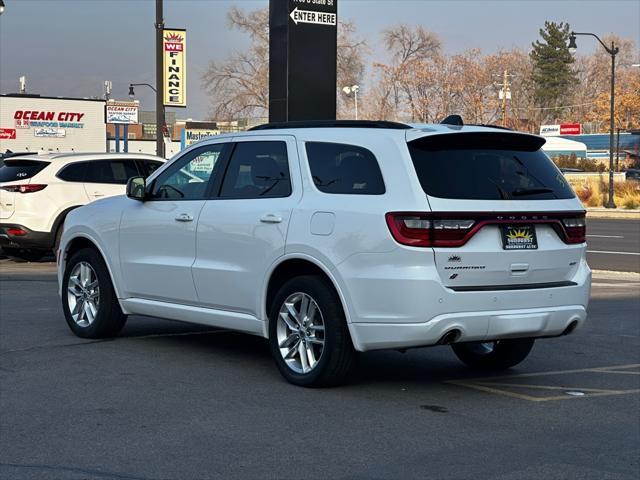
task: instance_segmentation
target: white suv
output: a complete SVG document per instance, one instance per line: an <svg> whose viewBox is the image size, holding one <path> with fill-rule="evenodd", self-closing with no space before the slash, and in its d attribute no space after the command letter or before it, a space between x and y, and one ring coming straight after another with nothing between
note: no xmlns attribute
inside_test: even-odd
<svg viewBox="0 0 640 480"><path fill-rule="evenodd" d="M125 194L126 181L133 176L147 176L166 161L162 158L141 154L109 154L65 153L8 157L0 167L0 245L5 254L32 259L38 258L57 247L63 223L69 211L99 198Z"/></svg>
<svg viewBox="0 0 640 480"><path fill-rule="evenodd" d="M345 379L357 352L450 344L460 359L473 367L499 369L513 366L526 358L536 338L566 335L585 321L592 274L585 260L585 211L560 172L540 149L543 137L480 126L429 125L418 128L396 123L351 121L264 125L251 131L211 138L190 147L147 179L130 179L126 196L100 200L72 212L67 218L58 256L58 273L63 310L69 327L79 337L96 338L117 335L129 314L147 315L237 330L268 338L278 368L288 381L300 385L331 385Z"/></svg>

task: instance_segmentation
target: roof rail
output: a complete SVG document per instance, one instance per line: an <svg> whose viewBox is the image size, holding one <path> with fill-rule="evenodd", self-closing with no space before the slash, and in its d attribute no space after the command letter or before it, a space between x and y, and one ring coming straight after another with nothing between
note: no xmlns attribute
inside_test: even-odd
<svg viewBox="0 0 640 480"><path fill-rule="evenodd" d="M310 121L300 121L278 122L263 124L250 128L249 131L269 130L280 129L305 128L330 128L334 127L341 128L367 128L390 129L409 129L414 128L409 125L402 123L387 121L351 120L314 120Z"/></svg>

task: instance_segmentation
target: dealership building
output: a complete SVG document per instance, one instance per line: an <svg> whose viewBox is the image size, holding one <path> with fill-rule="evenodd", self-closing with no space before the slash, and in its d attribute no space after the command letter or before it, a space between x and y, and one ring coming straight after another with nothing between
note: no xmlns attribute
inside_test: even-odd
<svg viewBox="0 0 640 480"><path fill-rule="evenodd" d="M22 94L2 94L0 98L0 152L10 151L17 152L29 151L34 152L104 152L107 148L105 116L105 101L100 99L82 99Z"/></svg>

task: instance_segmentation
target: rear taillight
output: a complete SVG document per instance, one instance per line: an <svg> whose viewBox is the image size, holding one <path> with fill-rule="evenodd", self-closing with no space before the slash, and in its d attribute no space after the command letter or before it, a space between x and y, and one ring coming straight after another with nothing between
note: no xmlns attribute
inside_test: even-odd
<svg viewBox="0 0 640 480"><path fill-rule="evenodd" d="M562 222L566 235L565 242L571 244L575 244L584 243L586 240L586 219L584 215L572 218L563 218Z"/></svg>
<svg viewBox="0 0 640 480"><path fill-rule="evenodd" d="M420 247L457 247L465 243L470 232L476 222L471 219L454 219L432 218L429 214L419 213L386 213L387 224L395 240L404 245Z"/></svg>
<svg viewBox="0 0 640 480"><path fill-rule="evenodd" d="M41 191L48 186L45 184L23 184L19 185L12 185L1 187L3 189L10 192L21 193L31 193Z"/></svg>
<svg viewBox="0 0 640 480"><path fill-rule="evenodd" d="M551 212L535 213L527 212L503 213L453 212L449 213L437 212L426 213L422 212L391 212L386 214L386 221L392 235L397 242L403 245L418 247L438 247L453 248L462 246L466 243L482 228L487 225L540 224L550 225L564 242L568 244L577 244L585 242L586 234L586 222L584 213Z"/></svg>
<svg viewBox="0 0 640 480"><path fill-rule="evenodd" d="M13 236L23 236L27 234L27 231L23 230L25 229L17 228L8 228L6 231L8 235Z"/></svg>

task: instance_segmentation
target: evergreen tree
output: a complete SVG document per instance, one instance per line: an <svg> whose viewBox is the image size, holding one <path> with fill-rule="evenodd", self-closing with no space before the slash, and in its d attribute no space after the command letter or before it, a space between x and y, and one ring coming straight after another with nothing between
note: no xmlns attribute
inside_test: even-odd
<svg viewBox="0 0 640 480"><path fill-rule="evenodd" d="M578 81L572 69L574 59L567 46L570 33L570 24L545 21L544 29L539 30L542 41L538 40L532 44L533 49L530 54L533 65L534 96L537 105L541 107L557 107L569 104L571 87ZM552 118L561 114L562 109L542 110L542 118Z"/></svg>

